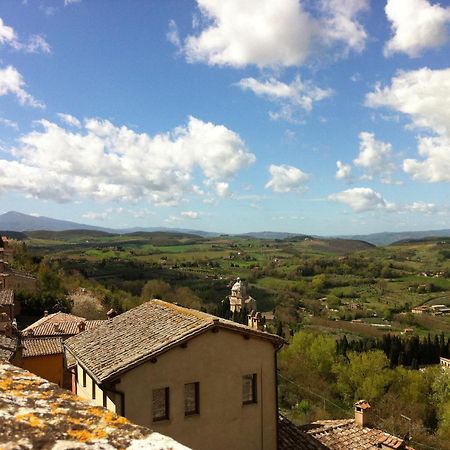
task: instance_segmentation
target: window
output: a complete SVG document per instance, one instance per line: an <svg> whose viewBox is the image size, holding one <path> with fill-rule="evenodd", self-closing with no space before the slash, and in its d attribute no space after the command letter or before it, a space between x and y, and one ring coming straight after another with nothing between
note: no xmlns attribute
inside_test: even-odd
<svg viewBox="0 0 450 450"><path fill-rule="evenodd" d="M185 416L198 414L200 413L199 406L199 382L185 384Z"/></svg>
<svg viewBox="0 0 450 450"><path fill-rule="evenodd" d="M249 404L257 402L257 391L256 382L257 374L247 374L242 377L242 400L243 404Z"/></svg>
<svg viewBox="0 0 450 450"><path fill-rule="evenodd" d="M103 391L103 403L102 401L103 407L105 407L106 409L107 405L107 396L105 391Z"/></svg>
<svg viewBox="0 0 450 450"><path fill-rule="evenodd" d="M83 383L83 387L86 387L86 370L84 369L82 369L82 375Z"/></svg>
<svg viewBox="0 0 450 450"><path fill-rule="evenodd" d="M153 421L169 420L169 387L164 387L166 388L154 389L153 392L152 409L153 417Z"/></svg>
<svg viewBox="0 0 450 450"><path fill-rule="evenodd" d="M96 385L94 381L92 379L92 399L95 399L96 397Z"/></svg>

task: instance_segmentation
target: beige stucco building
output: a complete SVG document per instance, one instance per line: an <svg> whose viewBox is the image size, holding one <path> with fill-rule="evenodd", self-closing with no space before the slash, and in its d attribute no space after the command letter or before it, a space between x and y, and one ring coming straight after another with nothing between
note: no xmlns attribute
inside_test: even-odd
<svg viewBox="0 0 450 450"><path fill-rule="evenodd" d="M255 311L257 310L256 301L254 298L248 295L245 283L238 277L231 289L231 293L228 297L230 304L230 311L239 313L242 308L246 308L248 312Z"/></svg>
<svg viewBox="0 0 450 450"><path fill-rule="evenodd" d="M158 300L153 300L109 320L94 330L84 332L65 341L66 355L73 370L77 394L124 416L136 423L167 435L196 450L275 450L277 446L276 352L284 342L279 337L197 311L184 308Z"/></svg>

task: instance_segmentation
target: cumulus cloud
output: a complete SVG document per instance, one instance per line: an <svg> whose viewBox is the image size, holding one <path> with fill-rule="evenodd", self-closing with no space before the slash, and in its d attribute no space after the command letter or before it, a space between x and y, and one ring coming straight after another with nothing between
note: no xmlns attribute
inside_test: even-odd
<svg viewBox="0 0 450 450"><path fill-rule="evenodd" d="M81 131L73 132L46 120L41 121L42 130L29 133L20 138L20 146L12 151L17 160L0 160L0 191L18 191L35 197L60 201L74 201L77 197L104 200L136 201L144 198L157 205L172 205L177 203L186 195L193 191L194 173L201 173L208 184L224 183L235 175L239 170L255 161L255 156L247 150L239 135L223 126L205 122L190 116L187 126L176 127L173 131L152 136L145 133L139 134L124 126L119 127L106 120L86 119Z"/></svg>
<svg viewBox="0 0 450 450"><path fill-rule="evenodd" d="M422 160L412 159L405 159L403 162L403 168L405 172L411 175L413 179L420 181L433 182L450 182L450 139L447 137L418 137L418 149L419 155L423 158Z"/></svg>
<svg viewBox="0 0 450 450"><path fill-rule="evenodd" d="M364 132L359 133L360 145L360 149L358 157L353 161L354 165L361 168L364 172L364 178L369 179L373 179L374 176L380 176L382 182L387 183L392 183L392 174L395 168L395 167L391 161L392 157L392 144L376 140L374 133Z"/></svg>
<svg viewBox="0 0 450 450"><path fill-rule="evenodd" d="M271 177L265 187L279 193L296 192L303 192L305 188L305 184L310 179L310 175L293 166L287 165L275 165L271 164L269 168L269 172Z"/></svg>
<svg viewBox="0 0 450 450"><path fill-rule="evenodd" d="M192 219L197 219L201 216L200 215L198 212L194 211L183 211L182 213L181 211L181 216L185 218Z"/></svg>
<svg viewBox="0 0 450 450"><path fill-rule="evenodd" d="M81 122L77 118L72 115L63 113L57 113L58 116L62 122L67 124L68 125L75 126L73 127L80 128L81 126Z"/></svg>
<svg viewBox="0 0 450 450"><path fill-rule="evenodd" d="M367 38L367 34L362 24L357 20L360 13L369 9L369 0L321 0L321 8L325 16L323 20L322 27L323 38L331 45L334 43L339 43L343 44L345 54L352 50L356 52L360 52L364 49Z"/></svg>
<svg viewBox="0 0 450 450"><path fill-rule="evenodd" d="M311 81L302 81L300 76L296 76L294 80L289 84L284 83L274 78L270 78L264 81L260 81L253 78L243 78L236 84L244 91L248 90L259 96L281 105L280 111L275 113L271 112L271 117L274 119L284 118L292 122L296 122L296 115L299 110L307 112L311 111L314 103L322 100L332 95L333 91L330 89L323 89L318 87Z"/></svg>
<svg viewBox="0 0 450 450"><path fill-rule="evenodd" d="M301 65L309 55L312 47L341 45L346 53L350 50L361 51L364 47L367 36L363 27L357 20L358 14L367 8L368 0L323 0L319 3L295 0L248 0L244 2L240 0L197 0L199 11L196 21L197 34L189 35L181 42L172 21L168 37L173 42L180 47L189 62L202 62L210 65L240 67L255 65L259 67L288 67ZM304 5L315 9L316 17L306 11Z"/></svg>
<svg viewBox="0 0 450 450"><path fill-rule="evenodd" d="M403 170L412 175L413 179L430 182L450 181L450 109L447 102L450 97L450 69L434 70L424 68L408 72L401 72L391 80L391 85L386 87L376 86L375 91L366 95L366 105L373 107L387 107L407 115L411 121L411 127L417 127L424 128L434 133L436 136L418 136L418 153L424 159L405 159L403 163Z"/></svg>
<svg viewBox="0 0 450 450"><path fill-rule="evenodd" d="M342 203L348 206L356 212L362 212L376 210L387 210L389 211L394 209L395 205L385 200L381 195L381 194L369 188L353 188L341 192L332 194L328 197L330 200Z"/></svg>
<svg viewBox="0 0 450 450"><path fill-rule="evenodd" d="M384 50L385 56L390 56L395 53L404 53L412 57L418 57L426 48L436 48L441 46L447 42L448 38L448 25L450 22L450 7L445 8L437 4L433 4L426 0L388 0L385 9L386 15L391 24L393 36L386 44Z"/></svg>
<svg viewBox="0 0 450 450"><path fill-rule="evenodd" d="M345 181L348 183L350 183L352 179L352 175L351 174L352 168L350 164L345 164L339 160L335 162L337 167L336 176L335 174L336 179Z"/></svg>
<svg viewBox="0 0 450 450"><path fill-rule="evenodd" d="M11 27L5 24L1 17L0 19L0 44L8 45L12 48L16 50L20 50L29 53L51 53L51 47L42 35L31 35L27 42L20 40L18 35L15 30Z"/></svg>
<svg viewBox="0 0 450 450"><path fill-rule="evenodd" d="M374 91L366 95L366 105L372 107L388 107L409 116L413 126L428 128L440 134L445 133L450 134L450 108L448 108L448 100L450 96L450 68L439 70L432 70L428 68L420 68L422 69L407 72L401 70L392 80L390 86L381 87L378 83Z"/></svg>
<svg viewBox="0 0 450 450"><path fill-rule="evenodd" d="M6 68L0 69L0 96L11 94L15 96L19 101L23 105L28 105L37 108L43 108L46 106L44 104L37 100L30 94L25 90L26 84L22 76L15 68L11 66L7 66Z"/></svg>

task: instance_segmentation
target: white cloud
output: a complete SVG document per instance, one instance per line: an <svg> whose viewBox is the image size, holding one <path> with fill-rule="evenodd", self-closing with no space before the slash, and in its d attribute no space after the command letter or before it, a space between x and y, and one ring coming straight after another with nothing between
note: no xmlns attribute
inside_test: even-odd
<svg viewBox="0 0 450 450"><path fill-rule="evenodd" d="M418 142L419 142L418 149L419 155L424 158L423 160L411 159L405 159L403 163L403 168L405 172L410 174L412 178L419 181L434 182L450 182L450 139L446 137L419 137Z"/></svg>
<svg viewBox="0 0 450 450"><path fill-rule="evenodd" d="M18 123L13 121L9 119L3 118L0 117L0 124L4 126L18 130L19 128Z"/></svg>
<svg viewBox="0 0 450 450"><path fill-rule="evenodd" d="M80 3L83 0L64 0L64 6L68 6L74 4Z"/></svg>
<svg viewBox="0 0 450 450"><path fill-rule="evenodd" d="M366 105L372 107L388 107L409 116L414 126L428 128L440 134L445 133L450 134L450 109L447 102L450 97L450 68L439 70L432 70L428 68L406 72L401 70L392 80L390 86L382 87L378 84L373 92L366 94Z"/></svg>
<svg viewBox="0 0 450 450"><path fill-rule="evenodd" d="M410 204L408 204L404 206L404 210L408 212L416 213L431 214L436 212L437 210L437 206L433 203L427 203L422 201L418 201Z"/></svg>
<svg viewBox="0 0 450 450"><path fill-rule="evenodd" d="M450 69L434 70L424 68L408 72L401 72L392 79L390 86L383 87L377 86L373 92L366 95L366 105L373 107L388 107L409 116L411 120L411 126L423 128L435 133L435 136L428 137L418 136L418 153L424 159L405 159L403 163L403 170L412 175L413 179L430 182L450 181L450 109L447 102L450 97Z"/></svg>
<svg viewBox="0 0 450 450"><path fill-rule="evenodd" d="M385 56L390 56L395 53L405 53L411 57L416 57L420 55L422 51L428 48L436 48L441 46L447 42L448 38L448 25L450 22L450 7L445 8L436 3L434 5L426 0L388 0L385 9L386 15L391 24L393 36L386 44L384 50Z"/></svg>
<svg viewBox="0 0 450 450"><path fill-rule="evenodd" d="M39 108L43 108L46 106L37 100L30 94L24 89L26 85L21 74L12 66L8 66L5 68L0 70L0 96L11 94L15 95L21 104L25 105L29 105L33 107Z"/></svg>
<svg viewBox="0 0 450 450"><path fill-rule="evenodd" d="M219 197L226 197L228 194L229 196L229 183L225 182L217 182L215 186L215 188L216 192Z"/></svg>
<svg viewBox="0 0 450 450"><path fill-rule="evenodd" d="M81 122L75 117L69 114L61 113L57 113L58 116L62 122L75 127L78 128L82 127L81 126Z"/></svg>
<svg viewBox="0 0 450 450"><path fill-rule="evenodd" d="M265 187L279 193L296 192L303 192L305 188L305 184L310 179L310 175L295 167L287 165L274 165L270 165L269 170L271 177Z"/></svg>
<svg viewBox="0 0 450 450"><path fill-rule="evenodd" d="M51 48L50 46L42 35L31 35L28 42L22 42L19 37L15 30L11 27L6 25L0 17L0 44L4 44L8 45L14 49L23 51L27 53L37 53L41 52L46 53L51 53Z"/></svg>
<svg viewBox="0 0 450 450"><path fill-rule="evenodd" d="M240 67L255 65L259 67L288 67L301 65L309 55L312 48L342 46L345 54L350 50L361 51L364 47L367 36L363 26L356 20L359 13L367 8L369 0L323 0L319 3L312 3L302 0L229 0L225 1L215 0L196 0L200 13L200 21L197 16L195 29L199 30L197 34L189 36L180 44L188 62L203 62L210 65ZM180 41L178 34L173 34L173 25L168 38L178 45ZM318 17L314 17L303 8L303 3L312 7Z"/></svg>
<svg viewBox="0 0 450 450"><path fill-rule="evenodd" d="M83 214L82 213L82 218L94 221L101 221L105 220L108 216L108 213L106 212L87 212Z"/></svg>
<svg viewBox="0 0 450 450"><path fill-rule="evenodd" d="M390 211L394 209L395 205L387 201L377 192L369 188L353 188L337 193L331 194L328 198L333 201L339 202L347 205L356 212L362 212L374 210L386 210Z"/></svg>
<svg viewBox="0 0 450 450"><path fill-rule="evenodd" d="M324 39L331 45L334 43L340 43L344 45L344 53L348 53L351 49L356 52L360 52L364 49L367 38L367 34L362 24L357 19L360 13L369 9L369 0L321 0L321 8L325 15L321 27Z"/></svg>
<svg viewBox="0 0 450 450"><path fill-rule="evenodd" d="M374 176L380 176L382 182L387 183L392 183L392 174L395 168L395 167L391 161L392 157L392 144L376 140L374 133L364 132L359 133L360 145L360 151L358 157L353 161L354 165L364 170L364 178L369 179L373 179Z"/></svg>
<svg viewBox="0 0 450 450"><path fill-rule="evenodd" d="M182 213L181 211L181 216L190 219L197 219L201 216L200 215L198 212L192 211L183 211Z"/></svg>
<svg viewBox="0 0 450 450"><path fill-rule="evenodd" d="M351 174L352 168L350 164L345 164L339 160L337 161L336 162L337 170L335 175L336 179L345 181L349 183L350 183L352 179L352 175Z"/></svg>
<svg viewBox="0 0 450 450"><path fill-rule="evenodd" d="M271 113L271 118L286 118L295 121L295 116L298 110L302 110L308 112L312 110L314 103L324 99L332 95L333 91L330 89L323 89L318 87L311 81L302 81L298 74L293 81L289 84L284 83L274 78L270 78L264 81L259 81L254 78L245 78L240 80L237 84L242 90L249 90L258 96L266 98L281 105L281 112L275 113Z"/></svg>
<svg viewBox="0 0 450 450"><path fill-rule="evenodd" d="M106 120L92 119L85 120L83 129L77 132L70 131L46 120L41 121L42 130L29 133L20 138L20 147L12 150L17 160L0 160L0 191L18 191L34 197L59 201L74 201L78 198L89 198L99 200L111 200L134 201L144 198L157 205L174 205L194 190L194 174L201 173L208 184L218 185L232 178L239 170L255 161L255 156L247 150L241 138L234 132L221 125L216 125L191 117L187 125L178 127L168 133L162 133L152 137L145 133L139 134L124 126L118 127Z"/></svg>
<svg viewBox="0 0 450 450"><path fill-rule="evenodd" d="M14 46L14 43L18 41L18 38L16 33L12 27L8 26L3 22L2 18L0 18L0 44L8 44Z"/></svg>
<svg viewBox="0 0 450 450"><path fill-rule="evenodd" d="M176 47L181 48L181 43L179 35L178 28L175 21L170 19L169 24L169 30L166 35L169 42L176 46Z"/></svg>

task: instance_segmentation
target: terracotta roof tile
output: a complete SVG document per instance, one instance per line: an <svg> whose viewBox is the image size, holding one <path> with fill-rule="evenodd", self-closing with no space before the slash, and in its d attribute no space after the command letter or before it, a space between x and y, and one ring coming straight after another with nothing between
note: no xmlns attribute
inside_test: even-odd
<svg viewBox="0 0 450 450"><path fill-rule="evenodd" d="M22 353L22 357L30 357L50 355L59 354L63 353L62 337L45 337L43 338L26 338L22 340L23 349Z"/></svg>
<svg viewBox="0 0 450 450"><path fill-rule="evenodd" d="M285 417L280 415L278 425L278 450L326 450L329 449L320 442L309 435Z"/></svg>
<svg viewBox="0 0 450 450"><path fill-rule="evenodd" d="M14 291L11 289L3 289L1 290L0 291L0 306L13 305L14 303Z"/></svg>
<svg viewBox="0 0 450 450"><path fill-rule="evenodd" d="M93 377L99 383L112 379L123 372L157 355L166 351L181 342L216 326L241 332L261 338L268 339L281 345L284 341L278 336L252 329L248 327L195 310L185 308L159 300L152 300L104 322L98 327L70 338L63 343L65 347Z"/></svg>
<svg viewBox="0 0 450 450"><path fill-rule="evenodd" d="M40 319L29 326L22 331L23 336L72 336L80 332L78 325L81 322L85 322L86 326L85 330L89 330L98 326L104 322L104 320L87 320L81 317L61 312L56 312L58 313L51 314Z"/></svg>
<svg viewBox="0 0 450 450"><path fill-rule="evenodd" d="M17 346L17 339L14 335L14 337L10 337L2 334L0 334L0 360L2 359L9 360L14 354L16 350Z"/></svg>

